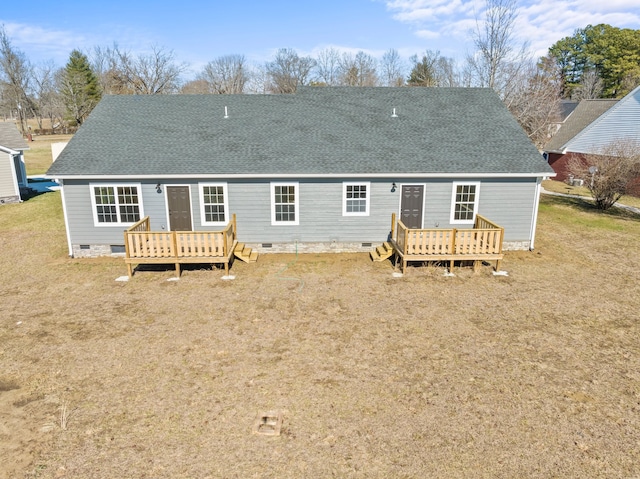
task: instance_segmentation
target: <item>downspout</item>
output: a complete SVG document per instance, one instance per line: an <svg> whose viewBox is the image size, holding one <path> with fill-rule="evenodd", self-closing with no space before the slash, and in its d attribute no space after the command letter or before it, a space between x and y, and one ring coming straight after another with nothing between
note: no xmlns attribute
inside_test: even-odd
<svg viewBox="0 0 640 479"><path fill-rule="evenodd" d="M68 245L69 257L73 257L73 252L70 235L70 231L68 219L66 203L65 198L65 194L64 181L55 179L55 181L60 184L61 200L62 200L63 212L65 227Z"/></svg>
<svg viewBox="0 0 640 479"><path fill-rule="evenodd" d="M21 151L17 158L18 163L20 168L20 172L17 172L17 176L19 176L18 180L18 184L28 188L28 178L26 174L26 168L24 158L24 152Z"/></svg>
<svg viewBox="0 0 640 479"><path fill-rule="evenodd" d="M539 209L539 205L541 193L541 185L542 177L536 178L535 199L533 212L531 226L531 232L529 249L534 250L535 235L537 224L538 213Z"/></svg>
<svg viewBox="0 0 640 479"><path fill-rule="evenodd" d="M23 201L21 197L20 186L18 180L18 171L16 171L16 163L15 159L17 155L15 151L14 153L9 153L10 164L10 168L12 173L12 181L14 188L15 193L18 197L19 202Z"/></svg>

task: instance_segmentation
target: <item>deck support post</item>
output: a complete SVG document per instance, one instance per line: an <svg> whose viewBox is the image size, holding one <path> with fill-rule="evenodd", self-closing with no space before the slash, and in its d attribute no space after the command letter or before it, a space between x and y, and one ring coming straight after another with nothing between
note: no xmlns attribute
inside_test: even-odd
<svg viewBox="0 0 640 479"><path fill-rule="evenodd" d="M394 237L396 236L396 214L394 213L392 213L391 228L391 235L390 239L394 240L394 241L398 238Z"/></svg>

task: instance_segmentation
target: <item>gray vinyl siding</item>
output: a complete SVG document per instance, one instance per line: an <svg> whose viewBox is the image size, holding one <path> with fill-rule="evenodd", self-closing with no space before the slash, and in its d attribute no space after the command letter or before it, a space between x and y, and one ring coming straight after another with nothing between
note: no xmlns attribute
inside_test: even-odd
<svg viewBox="0 0 640 479"><path fill-rule="evenodd" d="M229 210L236 213L239 240L249 243L336 242L379 242L385 240L391 225L391 213L397 211L400 192L390 193L392 180L370 180L365 178L356 181L371 182L369 216L343 216L343 179L338 179L329 181L315 180L291 180L275 179L268 181L229 183ZM299 189L299 225L271 225L271 181L281 183L297 183Z"/></svg>
<svg viewBox="0 0 640 479"><path fill-rule="evenodd" d="M13 167L12 169L13 156L0 150L0 198L7 197L12 197L18 194L15 187Z"/></svg>
<svg viewBox="0 0 640 479"><path fill-rule="evenodd" d="M150 216L152 229L157 230L161 229L162 224L166 224L166 212L164 204L164 192L160 194L156 193L155 184L158 182L122 181L101 181L73 180L65 179L63 184L69 229L70 243L77 245L122 245L124 241L123 233L127 226L121 225L95 226L92 205L90 184L102 184L110 186L121 184L141 184L141 192L143 212L145 216Z"/></svg>
<svg viewBox="0 0 640 479"><path fill-rule="evenodd" d="M536 178L514 179L488 179L471 178L463 180L457 179L458 182L480 182L480 193L477 212L492 221L505 228L505 241L525 241L530 239L533 213L536 200ZM426 180L421 182L426 184L423 227L427 229L432 228L466 228L470 225L452 224L450 220L451 216L453 180ZM420 180L413 182L405 182L402 184L421 184Z"/></svg>
<svg viewBox="0 0 640 479"><path fill-rule="evenodd" d="M450 225L453 180L420 178L410 181L400 181L392 179L321 179L297 180L275 179L243 180L205 179L202 183L226 183L228 199L227 219L232 213L236 214L239 241L247 243L344 242L366 242L379 243L386 240L391 228L391 214L399 214L402 184L425 184L424 228L466 228L470 225ZM198 180L161 180L161 193L156 192L156 180L134 181L96 181L67 179L63 183L71 245L122 245L125 225L95 226L92 208L90 184L116 185L121 184L140 184L143 214L150 217L152 231L168 230L165 188L172 185L186 185L190 186L193 230L216 230L220 227L202 225ZM536 179L471 179L458 181L480 182L480 194L478 212L505 228L505 241L525 241L531 238L532 217L535 203ZM299 225L271 225L271 182L297 183L299 189ZM369 216L343 216L343 181L370 182ZM396 192L390 192L394 180L397 184Z"/></svg>
<svg viewBox="0 0 640 479"><path fill-rule="evenodd" d="M523 179L519 180L485 180L481 182L479 209L478 213L505 228L505 241L510 242L530 240L532 235L532 223L535 206L537 202L536 191L536 179Z"/></svg>

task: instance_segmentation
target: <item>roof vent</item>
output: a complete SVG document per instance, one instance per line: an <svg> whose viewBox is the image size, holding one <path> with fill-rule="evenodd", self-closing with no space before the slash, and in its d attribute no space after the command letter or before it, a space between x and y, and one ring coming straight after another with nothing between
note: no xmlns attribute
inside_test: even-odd
<svg viewBox="0 0 640 479"><path fill-rule="evenodd" d="M396 113L396 108L393 108L393 111L391 116L392 118L396 118L399 116Z"/></svg>
<svg viewBox="0 0 640 479"><path fill-rule="evenodd" d="M225 106L225 112L224 117L225 119L229 118L228 113L228 108L229 107Z"/></svg>

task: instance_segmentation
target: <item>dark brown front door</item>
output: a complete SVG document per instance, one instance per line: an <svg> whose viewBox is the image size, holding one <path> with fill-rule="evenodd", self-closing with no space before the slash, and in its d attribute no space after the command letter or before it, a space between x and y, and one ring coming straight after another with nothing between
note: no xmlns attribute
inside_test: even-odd
<svg viewBox="0 0 640 479"><path fill-rule="evenodd" d="M189 186L166 186L169 215L169 222L170 230L175 231L192 231L191 213L191 209L189 193Z"/></svg>
<svg viewBox="0 0 640 479"><path fill-rule="evenodd" d="M402 185L401 214L401 219L405 226L411 229L422 229L424 185Z"/></svg>

